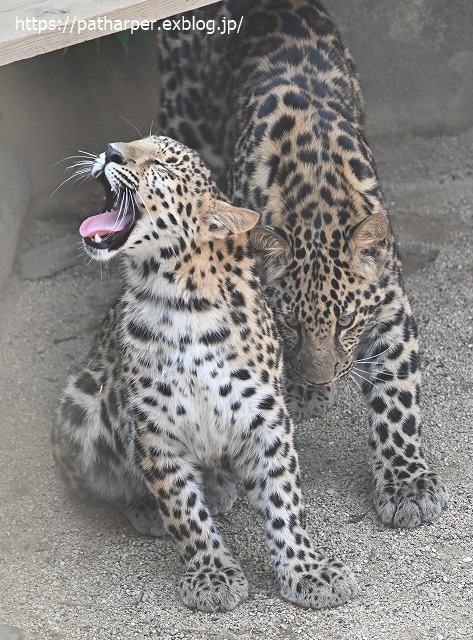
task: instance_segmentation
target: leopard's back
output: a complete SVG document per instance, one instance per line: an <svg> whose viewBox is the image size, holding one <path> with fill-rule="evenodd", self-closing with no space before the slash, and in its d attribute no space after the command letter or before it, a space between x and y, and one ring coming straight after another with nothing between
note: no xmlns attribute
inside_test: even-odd
<svg viewBox="0 0 473 640"><path fill-rule="evenodd" d="M357 72L349 50L343 45L339 32L319 2L301 3L288 1L275 3L267 0L256 3L243 0L229 0L177 16L176 21L193 19L212 24L213 33L203 38L201 32L195 30L157 31L162 79L160 118L161 129L199 151L214 171L222 188L230 189L228 170L235 160L235 144L243 138L249 142L260 137L261 128L253 117L248 117L249 112L255 113L256 104L263 123L272 112L277 117L273 89L290 86L296 75L302 83L307 76L313 76L314 84L301 87L325 99L327 86L332 93L331 97L346 104L345 113L356 123L362 122L362 96ZM322 87L314 76L314 69L307 71L307 64L317 66L329 83ZM306 20L312 24L309 56L302 52L308 35L303 26ZM238 33L224 31L229 22L239 26ZM300 18L293 13L298 3ZM246 149L241 148L242 162ZM257 130L245 130L249 126Z"/></svg>

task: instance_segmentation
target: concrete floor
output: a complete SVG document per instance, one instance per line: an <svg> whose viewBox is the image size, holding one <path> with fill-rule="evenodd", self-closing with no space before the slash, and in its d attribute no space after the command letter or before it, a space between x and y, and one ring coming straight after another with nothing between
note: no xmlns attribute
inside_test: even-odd
<svg viewBox="0 0 473 640"><path fill-rule="evenodd" d="M232 640L335 639L340 640L465 639L473 636L473 511L470 504L473 491L473 370L473 220L473 131L456 136L374 141L375 154L406 265L406 284L420 328L424 380L423 403L425 443L433 466L445 477L452 495L450 507L437 521L414 531L400 531L382 526L371 508L366 439L366 418L358 392L343 385L339 390L337 404L327 417L303 423L297 432L310 534L316 540L351 565L361 585L361 596L337 610L305 611L281 600L264 545L262 529L242 496L231 513L218 519L219 528L247 574L251 590L250 598L231 613L211 615L189 611L179 601L176 585L181 566L171 541L139 537L117 513L73 504L55 474L50 451L49 434L56 402L68 372L86 356L93 334L117 288L116 266L101 272L99 264L79 264L42 279L23 279L18 261L0 298L0 501L0 640L97 640L142 638ZM24 222L18 253L27 263L28 252L43 245L65 247L73 253L78 220L92 211L56 200L41 214Z"/></svg>

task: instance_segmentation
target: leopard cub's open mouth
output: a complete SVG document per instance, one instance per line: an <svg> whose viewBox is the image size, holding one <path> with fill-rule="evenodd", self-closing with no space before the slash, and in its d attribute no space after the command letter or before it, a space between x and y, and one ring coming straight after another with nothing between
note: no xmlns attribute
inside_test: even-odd
<svg viewBox="0 0 473 640"><path fill-rule="evenodd" d="M86 245L97 250L116 250L124 244L130 235L136 223L136 218L132 207L127 207L126 202L132 203L131 199L125 198L123 193L114 194L103 171L94 175L103 185L105 193L104 203L99 213L84 220L80 227L79 231Z"/></svg>

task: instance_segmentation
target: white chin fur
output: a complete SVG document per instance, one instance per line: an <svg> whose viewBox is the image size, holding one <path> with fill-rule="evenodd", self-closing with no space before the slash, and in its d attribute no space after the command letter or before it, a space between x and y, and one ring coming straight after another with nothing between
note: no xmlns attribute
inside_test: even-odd
<svg viewBox="0 0 473 640"><path fill-rule="evenodd" d="M117 252L117 250L111 249L100 249L90 246L83 242L83 246L85 251L88 256L95 260L100 261L107 261L111 259Z"/></svg>

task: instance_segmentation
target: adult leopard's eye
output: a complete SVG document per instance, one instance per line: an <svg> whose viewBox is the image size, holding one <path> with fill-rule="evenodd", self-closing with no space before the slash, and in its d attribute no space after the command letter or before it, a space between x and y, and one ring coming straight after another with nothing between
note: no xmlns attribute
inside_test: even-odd
<svg viewBox="0 0 473 640"><path fill-rule="evenodd" d="M299 323L298 319L294 316L291 316L284 318L284 321L287 326L294 329L298 327L300 323Z"/></svg>
<svg viewBox="0 0 473 640"><path fill-rule="evenodd" d="M341 316L337 321L337 325L341 328L347 328L352 325L355 318L355 314L346 314L348 315Z"/></svg>

